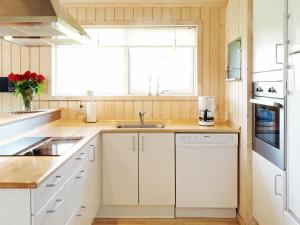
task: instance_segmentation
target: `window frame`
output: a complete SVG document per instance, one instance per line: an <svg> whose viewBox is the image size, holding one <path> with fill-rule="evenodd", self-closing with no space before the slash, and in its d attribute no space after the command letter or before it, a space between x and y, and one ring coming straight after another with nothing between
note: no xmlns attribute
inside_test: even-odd
<svg viewBox="0 0 300 225"><path fill-rule="evenodd" d="M159 96L168 96L173 97L171 96L177 97L181 96L185 97L190 96L198 96L198 78L199 74L198 71L199 67L198 62L198 52L199 54L198 48L199 48L198 44L199 36L198 25L141 25L137 26L133 25L111 26L88 26L86 25L82 28L124 28L139 27L143 28L150 27L194 27L195 31L196 37L195 36L196 41L195 45L191 45L179 46L177 47L189 47L193 48L193 88L191 93L172 93L168 92L164 93L163 92L159 93ZM130 92L130 68L129 57L130 48L139 47L171 47L169 46L160 45L152 46L101 46L99 43L98 46L100 48L107 48L120 47L124 48L124 60L125 64L124 73L124 90L127 92L121 95L109 93L109 94L97 93L95 90L95 97L138 97L149 96L148 93L136 93ZM57 47L52 47L52 68L51 93L52 97L69 97L74 98L85 97L82 95L64 95L58 94L57 86L57 62L56 64L57 56ZM153 92L151 96L157 96Z"/></svg>

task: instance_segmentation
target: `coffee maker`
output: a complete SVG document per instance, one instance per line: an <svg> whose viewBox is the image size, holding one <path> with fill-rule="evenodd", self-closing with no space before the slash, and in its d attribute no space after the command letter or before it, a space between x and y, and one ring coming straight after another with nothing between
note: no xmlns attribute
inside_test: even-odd
<svg viewBox="0 0 300 225"><path fill-rule="evenodd" d="M215 98L211 96L199 96L199 125L202 126L211 126L215 125L214 119L215 113Z"/></svg>

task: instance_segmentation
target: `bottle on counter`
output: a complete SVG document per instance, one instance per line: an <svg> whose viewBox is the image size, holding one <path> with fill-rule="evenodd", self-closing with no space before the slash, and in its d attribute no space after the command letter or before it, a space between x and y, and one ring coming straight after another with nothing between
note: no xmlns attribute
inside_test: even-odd
<svg viewBox="0 0 300 225"><path fill-rule="evenodd" d="M86 122L89 123L95 123L97 122L96 113L97 115L96 110L96 103L94 99L94 92L89 90L90 91L87 91L88 100L86 106Z"/></svg>

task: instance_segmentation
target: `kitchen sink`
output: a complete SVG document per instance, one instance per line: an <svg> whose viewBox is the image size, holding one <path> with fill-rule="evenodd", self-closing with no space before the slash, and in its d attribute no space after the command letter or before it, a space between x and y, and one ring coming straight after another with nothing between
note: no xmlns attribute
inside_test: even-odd
<svg viewBox="0 0 300 225"><path fill-rule="evenodd" d="M156 124L152 123L146 123L142 124L138 123L138 124L131 123L130 125L130 123L126 124L125 123L123 124L118 124L117 123L116 128L165 128L165 124L159 123Z"/></svg>

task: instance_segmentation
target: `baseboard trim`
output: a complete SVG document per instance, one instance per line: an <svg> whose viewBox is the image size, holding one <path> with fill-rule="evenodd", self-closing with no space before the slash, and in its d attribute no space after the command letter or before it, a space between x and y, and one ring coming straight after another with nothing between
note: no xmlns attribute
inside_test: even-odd
<svg viewBox="0 0 300 225"><path fill-rule="evenodd" d="M240 215L241 214L237 213L237 219L240 224L241 225L246 225L246 224L243 219Z"/></svg>
<svg viewBox="0 0 300 225"><path fill-rule="evenodd" d="M175 216L177 217L188 218L186 217L203 218L236 218L236 209L234 208L228 208L230 209L224 208L217 209L215 208L176 208L175 212Z"/></svg>
<svg viewBox="0 0 300 225"><path fill-rule="evenodd" d="M96 218L175 218L175 211L174 206L101 206L97 214Z"/></svg>

